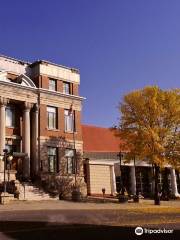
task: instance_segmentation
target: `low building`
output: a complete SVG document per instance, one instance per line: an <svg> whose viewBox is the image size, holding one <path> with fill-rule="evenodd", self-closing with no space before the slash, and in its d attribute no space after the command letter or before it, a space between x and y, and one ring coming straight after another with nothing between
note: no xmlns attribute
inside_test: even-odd
<svg viewBox="0 0 180 240"><path fill-rule="evenodd" d="M128 193L133 195L138 193L145 197L151 197L154 192L154 174L153 170L152 165L147 162L140 159L133 159L128 162L126 158L126 153L121 149L120 153L120 139L114 136L114 132L107 128L98 127L94 126L82 125L83 138L83 142L84 158L86 162L85 172L86 174L87 190L89 195L102 195L102 189L105 188L107 195L115 195L119 191L120 185L120 161L121 163L121 174L123 183ZM159 180L159 187L162 191L165 185L169 185L169 191L172 195L179 196L180 187L180 183L179 172L175 171L171 166L166 166L161 172Z"/></svg>
<svg viewBox="0 0 180 240"><path fill-rule="evenodd" d="M116 192L116 183L115 168L115 164L117 161L117 155L119 151L119 139L115 138L113 133L109 129L86 125L82 125L83 140L83 144L84 158L86 162L86 165L87 191L89 195L97 195L102 194L102 189L105 188L105 193L113 196Z"/></svg>

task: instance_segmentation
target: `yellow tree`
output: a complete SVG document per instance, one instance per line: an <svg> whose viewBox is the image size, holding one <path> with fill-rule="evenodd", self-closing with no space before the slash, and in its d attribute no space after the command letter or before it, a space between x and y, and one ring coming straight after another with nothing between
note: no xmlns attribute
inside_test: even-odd
<svg viewBox="0 0 180 240"><path fill-rule="evenodd" d="M144 159L153 165L155 169L155 204L158 204L158 182L159 168L164 166L166 164L170 164L175 167L179 167L180 159L180 89L170 90L162 90L156 86L150 86L143 89L134 91L124 96L123 102L120 105L120 111L121 115L118 135L124 140L121 147L129 150L128 157L131 158L135 156L139 156L139 158Z"/></svg>

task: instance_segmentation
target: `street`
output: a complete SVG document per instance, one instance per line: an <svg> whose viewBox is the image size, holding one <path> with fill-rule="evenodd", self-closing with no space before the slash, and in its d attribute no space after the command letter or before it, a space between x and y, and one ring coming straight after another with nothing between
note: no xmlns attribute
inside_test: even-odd
<svg viewBox="0 0 180 240"><path fill-rule="evenodd" d="M0 205L0 239L4 240L9 239L67 239L71 238L85 239L89 238L94 239L110 239L119 238L123 236L129 239L137 237L142 239L142 236L136 236L134 232L135 228L139 226L150 229L174 229L174 234L161 234L161 238L168 239L178 239L178 231L180 228L180 214L179 201L164 202L161 206L154 206L151 201L145 201L139 204L129 203L130 204L104 203L76 203L64 201L56 201L54 202L24 202L5 205ZM160 234L146 234L146 238L143 239L158 238Z"/></svg>

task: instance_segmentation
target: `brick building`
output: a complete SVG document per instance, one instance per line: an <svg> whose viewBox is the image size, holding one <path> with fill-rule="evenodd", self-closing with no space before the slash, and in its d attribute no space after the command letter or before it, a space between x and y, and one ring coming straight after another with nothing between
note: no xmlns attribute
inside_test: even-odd
<svg viewBox="0 0 180 240"><path fill-rule="evenodd" d="M5 165L2 158L0 157L0 183L4 182L4 173L7 180L15 180L40 179L44 181L51 179L55 175L76 177L84 183L84 174L87 185L87 191L89 195L96 194L102 194L102 188L106 188L106 194L112 195L116 194L118 187L118 179L120 175L119 158L119 139L114 136L113 132L106 128L102 128L91 126L81 125L81 114L83 97L79 96L80 73L77 69L66 67L42 60L30 63L4 56L0 56L0 156L4 156L3 150L6 149L14 156L9 168L9 164ZM125 157L122 160L122 173L127 190L133 194L137 191L146 196L153 192L153 179L152 166L141 160L136 160L136 167L133 160L127 163ZM179 180L179 173L170 167L172 166L166 166L166 171L160 176L160 184L163 185L163 179L167 179L169 183L170 189L173 195L178 196ZM84 158L85 159L84 170L83 168Z"/></svg>
<svg viewBox="0 0 180 240"><path fill-rule="evenodd" d="M46 178L56 173L60 173L63 175L74 175L77 168L79 176L83 173L81 166L83 147L81 127L81 114L83 97L79 97L80 72L76 69L62 66L46 61L37 61L30 63L4 56L0 56L0 154L2 155L5 148L14 153L14 157L11 166L10 174L11 178L25 179L37 177ZM3 181L4 163L0 159L0 181ZM78 164L76 165L74 154L75 150L78 155Z"/></svg>

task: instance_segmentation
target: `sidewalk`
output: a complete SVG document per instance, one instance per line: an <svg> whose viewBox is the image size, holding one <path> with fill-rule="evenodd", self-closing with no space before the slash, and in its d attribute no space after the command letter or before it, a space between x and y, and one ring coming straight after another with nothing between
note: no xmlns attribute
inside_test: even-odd
<svg viewBox="0 0 180 240"><path fill-rule="evenodd" d="M111 203L104 202L106 203L99 203L79 202L65 201L61 200L53 201L13 201L6 205L0 205L0 212L3 211L21 211L26 210L24 211L33 210L82 210L80 209L89 210L95 210L106 209L119 210L124 209L136 211L147 211L151 209L151 211L164 212L173 212L180 213L180 202L179 200L173 201L161 201L161 205L157 206L158 205L154 205L154 201L152 200L146 200L142 199L139 203L135 203L131 202L127 203L121 203L117 202Z"/></svg>

